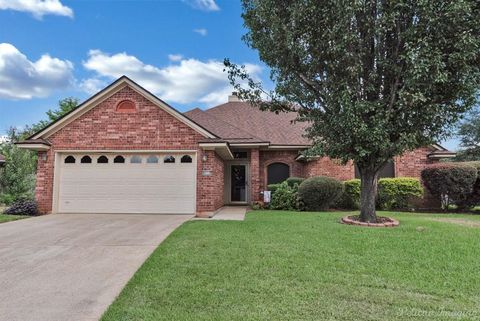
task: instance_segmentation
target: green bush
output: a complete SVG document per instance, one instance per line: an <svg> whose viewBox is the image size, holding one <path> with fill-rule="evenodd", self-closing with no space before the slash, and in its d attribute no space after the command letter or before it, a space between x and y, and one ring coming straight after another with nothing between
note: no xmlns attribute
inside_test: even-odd
<svg viewBox="0 0 480 321"><path fill-rule="evenodd" d="M383 178L379 180L378 187L377 205L379 209L389 210L396 209L408 209L413 207L411 203L413 199L422 197L423 193L423 189L419 180L415 178L400 177L398 178Z"/></svg>
<svg viewBox="0 0 480 321"><path fill-rule="evenodd" d="M0 193L0 204L4 204L8 206L12 204L17 200L19 200L15 195L4 193ZM32 198L33 200L33 195Z"/></svg>
<svg viewBox="0 0 480 321"><path fill-rule="evenodd" d="M332 178L321 176L312 177L305 180L299 185L298 194L299 201L303 203L306 210L313 211L324 210L329 208L343 193L343 184L339 181Z"/></svg>
<svg viewBox="0 0 480 321"><path fill-rule="evenodd" d="M344 191L335 204L334 207L342 209L359 209L360 205L360 185L361 183L359 179L348 180L343 182L344 186Z"/></svg>
<svg viewBox="0 0 480 321"><path fill-rule="evenodd" d="M442 163L438 164L432 165L422 170L421 176L424 184L433 196L438 198L441 202L444 209L448 209L449 204L462 204L472 192L478 176L476 168L466 163Z"/></svg>
<svg viewBox="0 0 480 321"><path fill-rule="evenodd" d="M0 154L5 155L5 164L1 171L0 180L0 202L9 205L18 200L29 199L33 199L34 195L35 183L36 157L33 152L21 149L12 144L0 145Z"/></svg>
<svg viewBox="0 0 480 321"><path fill-rule="evenodd" d="M292 187L288 185L288 184L285 180L283 183L277 184L278 185L275 191L272 195L271 201L268 207L275 210L293 210L297 209L297 198L298 184Z"/></svg>
<svg viewBox="0 0 480 321"><path fill-rule="evenodd" d="M270 184L268 185L267 186L267 190L270 191L271 191L272 196L274 193L278 188L280 184Z"/></svg>
<svg viewBox="0 0 480 321"><path fill-rule="evenodd" d="M304 178L296 177L290 177L285 181L287 182L289 186L294 187L296 183L298 186L305 180Z"/></svg>
<svg viewBox="0 0 480 321"><path fill-rule="evenodd" d="M378 187L377 205L379 209L407 209L412 207L411 202L414 198L423 196L423 189L418 179L401 177L402 178L383 178L379 180ZM335 207L343 209L359 209L360 205L361 181L358 179L353 179L344 182L344 191L342 195L335 204Z"/></svg>
<svg viewBox="0 0 480 321"><path fill-rule="evenodd" d="M467 162L459 163L465 165L474 167L477 171L477 178L473 186L472 192L468 194L464 200L461 200L457 202L458 208L459 210L470 209L478 205L480 205L480 161L470 161L472 162Z"/></svg>
<svg viewBox="0 0 480 321"><path fill-rule="evenodd" d="M303 178L295 177L291 177L284 181L291 187L293 187L296 185L300 185L305 179ZM273 196L273 194L280 185L282 183L278 183L276 184L271 184L267 185L267 190L271 191Z"/></svg>

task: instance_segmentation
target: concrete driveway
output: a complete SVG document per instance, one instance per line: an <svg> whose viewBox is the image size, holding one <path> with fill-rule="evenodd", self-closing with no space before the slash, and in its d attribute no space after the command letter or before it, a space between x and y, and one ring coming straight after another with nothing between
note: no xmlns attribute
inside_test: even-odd
<svg viewBox="0 0 480 321"><path fill-rule="evenodd" d="M191 217L187 215L121 215L74 214L70 215L50 215L12 222L0 224L0 321L67 321L98 320L106 309L145 260L159 244L176 228Z"/></svg>

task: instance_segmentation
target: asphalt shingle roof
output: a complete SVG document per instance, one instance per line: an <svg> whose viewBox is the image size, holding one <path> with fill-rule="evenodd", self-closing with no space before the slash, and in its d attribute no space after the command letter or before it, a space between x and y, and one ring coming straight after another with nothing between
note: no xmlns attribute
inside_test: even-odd
<svg viewBox="0 0 480 321"><path fill-rule="evenodd" d="M185 115L214 134L227 141L231 140L253 142L269 142L274 145L309 145L309 140L303 136L305 131L306 123L294 122L296 115L295 113L281 113L277 114L269 111L262 111L246 102L229 102L206 110L194 109L185 113Z"/></svg>

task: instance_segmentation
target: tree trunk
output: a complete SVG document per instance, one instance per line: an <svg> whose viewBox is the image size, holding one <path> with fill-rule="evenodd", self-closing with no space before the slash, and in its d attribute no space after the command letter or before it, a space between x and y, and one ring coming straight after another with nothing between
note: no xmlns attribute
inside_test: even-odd
<svg viewBox="0 0 480 321"><path fill-rule="evenodd" d="M378 169L377 171L370 169L360 169L361 185L360 210L360 220L364 222L376 222L376 209L375 209L377 193L378 185L377 187L378 179Z"/></svg>

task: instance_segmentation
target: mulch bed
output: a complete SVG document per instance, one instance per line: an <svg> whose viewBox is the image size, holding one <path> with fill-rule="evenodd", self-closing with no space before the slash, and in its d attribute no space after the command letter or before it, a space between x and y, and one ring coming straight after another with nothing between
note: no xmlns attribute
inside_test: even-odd
<svg viewBox="0 0 480 321"><path fill-rule="evenodd" d="M351 216L346 216L341 219L341 223L351 225L365 226L372 227L395 227L399 225L399 221L389 217L378 216L377 221L373 223L361 222L360 220L360 216L358 215L349 215Z"/></svg>

